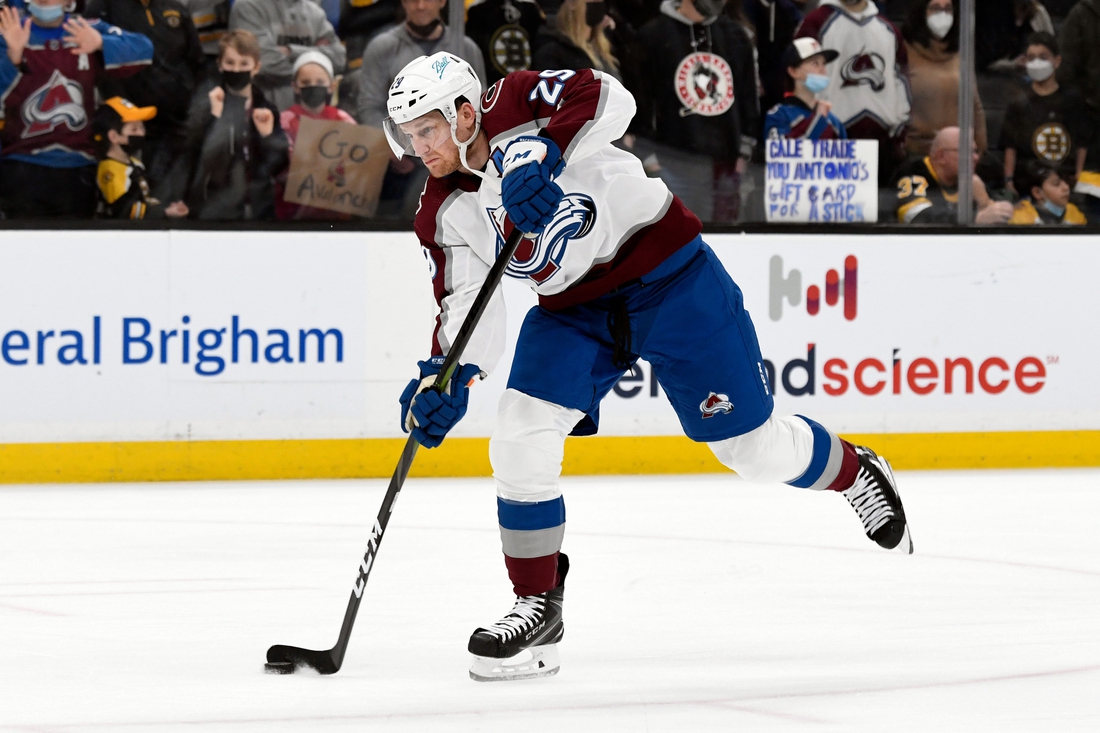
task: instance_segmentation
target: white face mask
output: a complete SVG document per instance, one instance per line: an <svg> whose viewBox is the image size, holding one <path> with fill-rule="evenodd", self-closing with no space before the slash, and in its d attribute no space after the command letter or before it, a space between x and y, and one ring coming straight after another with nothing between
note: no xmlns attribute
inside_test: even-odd
<svg viewBox="0 0 1100 733"><path fill-rule="evenodd" d="M1033 81L1040 82L1044 81L1050 77L1054 72L1054 66L1051 61L1043 59L1035 59L1027 62L1026 67L1028 75Z"/></svg>
<svg viewBox="0 0 1100 733"><path fill-rule="evenodd" d="M948 33L953 25L953 14L946 12L937 12L927 17L926 22L931 33L938 39L942 40Z"/></svg>

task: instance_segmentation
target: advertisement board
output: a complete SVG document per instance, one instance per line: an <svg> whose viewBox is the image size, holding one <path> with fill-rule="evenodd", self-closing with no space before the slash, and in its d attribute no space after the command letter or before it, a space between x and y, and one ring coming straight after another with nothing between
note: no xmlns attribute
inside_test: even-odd
<svg viewBox="0 0 1100 733"><path fill-rule="evenodd" d="M32 239L8 237L0 245L0 401L0 444L352 439L400 439L397 397L430 349L434 312L428 263L412 233L169 232L37 232ZM1100 345L1087 335L1095 308L1088 278L1100 267L1100 254L1087 237L714 235L706 237L740 287L755 324L779 412L805 414L841 433L882 434L1100 430L1100 391L1095 384ZM600 436L679 436L679 423L646 363L640 362L616 387L602 405ZM511 348L486 381L475 386L468 415L453 433L456 438L485 438L492 433L497 402L506 385ZM535 297L521 281L505 282L510 345Z"/></svg>

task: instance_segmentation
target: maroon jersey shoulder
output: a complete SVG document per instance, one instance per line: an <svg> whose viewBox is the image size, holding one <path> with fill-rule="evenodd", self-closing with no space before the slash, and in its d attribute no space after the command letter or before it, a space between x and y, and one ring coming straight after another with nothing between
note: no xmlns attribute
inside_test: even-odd
<svg viewBox="0 0 1100 733"><path fill-rule="evenodd" d="M839 10L831 6L819 6L805 16L796 30L795 34L795 38L810 37L820 40L820 35L823 28L826 24Z"/></svg>
<svg viewBox="0 0 1100 733"><path fill-rule="evenodd" d="M442 246L439 229L441 211L447 201L455 191L473 192L477 190L479 181L476 177L456 173L440 178L429 177L420 198L414 221L414 231L425 246Z"/></svg>
<svg viewBox="0 0 1100 733"><path fill-rule="evenodd" d="M520 71L511 73L488 88L481 98L482 126L491 142L500 137L526 133L537 134L542 130L565 154L584 126L598 116L603 82L591 69L573 70Z"/></svg>

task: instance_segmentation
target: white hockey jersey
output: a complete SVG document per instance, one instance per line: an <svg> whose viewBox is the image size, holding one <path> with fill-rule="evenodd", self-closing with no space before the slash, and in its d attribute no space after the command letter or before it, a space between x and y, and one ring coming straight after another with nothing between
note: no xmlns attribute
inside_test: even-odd
<svg viewBox="0 0 1100 733"><path fill-rule="evenodd" d="M427 181L413 226L432 264L433 285L440 310L433 340L433 354L446 354L513 225L503 209L500 191L500 163L508 143L520 135L546 134L560 147L567 166L556 180L566 194L553 220L538 238L522 242L506 273L523 280L539 294L541 306L554 310L589 301L649 272L701 232L701 223L659 179L648 178L637 158L610 145L624 134L636 108L631 94L616 80L591 69L512 73L489 88L481 99L482 129L489 139L490 159L485 172L499 176L489 181L461 173ZM461 359L490 372L503 352L505 319L503 298L499 288Z"/></svg>
<svg viewBox="0 0 1100 733"><path fill-rule="evenodd" d="M822 0L821 5L806 16L796 32L796 37L812 37L817 39L823 48L840 52L839 58L829 64L829 86L818 96L832 103L832 112L845 124L850 138L896 137L910 118L911 100L908 82L908 62L905 44L897 28L880 14L874 2L868 2L867 7L857 16L847 9L840 0Z"/></svg>

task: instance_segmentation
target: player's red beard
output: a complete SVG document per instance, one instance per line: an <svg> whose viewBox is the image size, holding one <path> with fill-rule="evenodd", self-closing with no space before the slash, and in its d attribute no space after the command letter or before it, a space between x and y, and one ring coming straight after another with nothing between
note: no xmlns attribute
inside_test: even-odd
<svg viewBox="0 0 1100 733"><path fill-rule="evenodd" d="M458 170L461 165L457 146L449 138L438 147L421 156L424 163L432 177L441 178L451 174Z"/></svg>

